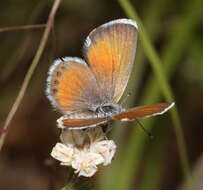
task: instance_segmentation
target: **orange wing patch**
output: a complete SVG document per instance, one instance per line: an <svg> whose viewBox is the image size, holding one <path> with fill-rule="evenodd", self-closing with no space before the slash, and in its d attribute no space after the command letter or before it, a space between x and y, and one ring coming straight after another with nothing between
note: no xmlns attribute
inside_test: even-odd
<svg viewBox="0 0 203 190"><path fill-rule="evenodd" d="M50 68L47 91L48 96L54 106L66 112L66 113L80 110L85 109L94 104L96 104L100 101L98 89L95 78L92 72L86 64L85 62L78 58L64 58L64 61L57 60L55 64Z"/></svg>
<svg viewBox="0 0 203 190"><path fill-rule="evenodd" d="M137 34L137 29L134 22L130 23L125 19L121 19L103 25L92 31L89 35L87 39L84 47L86 56L90 65L91 69L95 76L103 94L107 99L117 103L122 95L126 87L132 68L134 60L136 50Z"/></svg>
<svg viewBox="0 0 203 190"><path fill-rule="evenodd" d="M126 111L120 114L113 116L112 119L127 121L128 120L133 120L141 118L153 116L162 114L169 110L174 104L175 103L159 103L161 104L157 104L146 106L142 106L133 108Z"/></svg>

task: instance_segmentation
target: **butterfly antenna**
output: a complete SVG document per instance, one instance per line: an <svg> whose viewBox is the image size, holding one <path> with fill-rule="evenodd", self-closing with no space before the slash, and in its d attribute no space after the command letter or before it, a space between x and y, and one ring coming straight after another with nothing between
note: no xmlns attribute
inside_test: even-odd
<svg viewBox="0 0 203 190"><path fill-rule="evenodd" d="M123 105L127 100L130 95L131 97L131 93L128 93L124 99L122 101L120 105Z"/></svg>
<svg viewBox="0 0 203 190"><path fill-rule="evenodd" d="M64 59L62 57L58 58L63 62L64 62Z"/></svg>
<svg viewBox="0 0 203 190"><path fill-rule="evenodd" d="M150 133L150 132L145 129L143 125L140 121L136 119L136 121L146 134L152 139L155 137Z"/></svg>

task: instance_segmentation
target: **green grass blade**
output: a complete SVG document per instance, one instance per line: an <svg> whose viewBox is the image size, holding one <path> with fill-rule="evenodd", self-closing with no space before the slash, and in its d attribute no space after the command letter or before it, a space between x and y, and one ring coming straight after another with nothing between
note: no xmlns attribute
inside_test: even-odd
<svg viewBox="0 0 203 190"><path fill-rule="evenodd" d="M105 174L100 177L100 189L113 189L116 178L114 181L112 178L114 175L116 168L120 166L119 162L121 161L116 159L119 158L119 153L123 154L122 153L122 143L123 145L125 130L128 128L125 128L124 123L116 122L114 126L115 126L113 132L112 137L116 142L118 146L119 152L117 152L116 158L112 163L111 165L104 169L103 173ZM168 3L161 0L152 0L148 5L148 6L142 11L146 13L143 15L143 19L145 22L146 27L150 32L150 39L154 41L158 36L156 35L160 20L168 7ZM136 54L135 67L135 68L131 76L132 76L129 82L128 87L126 90L127 92L131 92L132 95L129 97L127 106L124 107L128 107L133 104L137 94L137 90L144 70L146 65L145 62L146 56L145 58L144 52L140 45L140 42L138 42L138 49ZM136 80L134 80L134 76L136 76Z"/></svg>
<svg viewBox="0 0 203 190"><path fill-rule="evenodd" d="M157 190L161 182L161 171L164 166L163 160L165 144L168 130L166 130L166 127L157 127L153 132L154 136L155 136L149 144L149 146L145 154L144 169L143 176L140 177L140 179L138 189L141 190ZM161 122L161 125L164 125L165 123L166 122Z"/></svg>
<svg viewBox="0 0 203 190"><path fill-rule="evenodd" d="M203 57L202 51L203 49L203 45L200 40L195 39L191 39L191 47L190 45L189 49L191 56L196 63L195 68L195 69L197 72L198 77L201 84L202 86L203 84L203 63L202 65Z"/></svg>
<svg viewBox="0 0 203 190"><path fill-rule="evenodd" d="M172 95L171 91L164 74L163 69L161 66L161 61L154 50L149 41L144 30L142 25L140 21L129 2L127 1L119 1L124 10L127 12L128 16L137 21L140 26L140 36L145 50L147 55L151 62L155 73L157 78L158 78L159 85L162 91L162 92L167 100L170 101L172 100ZM181 161L183 168L184 174L187 180L188 178L189 180L189 168L186 153L184 142L183 134L182 133L178 116L176 110L175 109L172 113L173 122L175 127L176 133L178 137L178 141L181 159ZM126 151L125 158L126 163L128 163L128 168L129 168L128 172L132 170L132 166L129 162L129 160L131 164L133 160L130 157L132 154L131 148L127 148L131 151ZM119 181L119 189L128 189L125 187L129 187L128 180L125 180L126 177L120 176ZM139 147L137 142L136 146L133 146L132 148L137 148L137 153L139 153ZM144 139L140 139L140 141L144 143ZM119 170L122 171L123 174L123 170ZM120 178L122 178L121 182ZM132 144L134 144L133 141ZM138 143L141 144L143 143ZM126 164L121 164L124 165ZM126 168L125 169L127 172ZM130 175L129 173L128 176Z"/></svg>

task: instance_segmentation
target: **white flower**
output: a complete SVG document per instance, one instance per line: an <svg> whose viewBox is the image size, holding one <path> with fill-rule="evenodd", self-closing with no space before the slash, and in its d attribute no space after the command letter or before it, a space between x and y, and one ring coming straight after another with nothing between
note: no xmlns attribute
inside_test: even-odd
<svg viewBox="0 0 203 190"><path fill-rule="evenodd" d="M89 137L91 143L103 140L105 137L105 135L101 127L93 127L95 128L90 128L87 130L87 134Z"/></svg>
<svg viewBox="0 0 203 190"><path fill-rule="evenodd" d="M73 153L74 151L72 146L67 146L61 143L57 143L53 149L52 148L51 156L56 159L62 162L62 163L66 163L66 165L71 165L73 158Z"/></svg>
<svg viewBox="0 0 203 190"><path fill-rule="evenodd" d="M103 165L105 166L111 163L111 161L116 151L116 146L114 142L115 141L109 140L105 140L101 141L92 143L90 147L90 151L93 152L97 153L103 156L104 160Z"/></svg>
<svg viewBox="0 0 203 190"><path fill-rule="evenodd" d="M68 145L69 145L69 144L82 146L84 144L85 140L87 137L86 132L81 130L70 130L66 129L68 130L63 130L60 136L61 141L65 144Z"/></svg>
<svg viewBox="0 0 203 190"><path fill-rule="evenodd" d="M98 165L104 162L104 161L103 157L99 154L90 152L87 150L82 150L84 151L80 151L80 153L76 155L74 161L72 162L72 166L75 170L76 169L75 173L78 173L79 177L80 176L90 177L94 175L97 170L97 165Z"/></svg>
<svg viewBox="0 0 203 190"><path fill-rule="evenodd" d="M61 165L70 166L75 169L75 174L76 172L80 176L90 177L94 175L97 170L97 165L103 164L105 166L111 163L111 162L116 150L116 146L113 140L107 140L106 136L101 127L94 127L96 128L91 128L84 130L62 130L60 138L63 143L57 143L51 152L51 156L60 161Z"/></svg>

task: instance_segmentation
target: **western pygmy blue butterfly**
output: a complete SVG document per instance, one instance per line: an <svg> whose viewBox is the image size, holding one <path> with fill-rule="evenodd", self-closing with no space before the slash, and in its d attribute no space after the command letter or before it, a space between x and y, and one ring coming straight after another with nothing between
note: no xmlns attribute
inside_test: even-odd
<svg viewBox="0 0 203 190"><path fill-rule="evenodd" d="M81 129L95 126L106 123L113 120L130 121L141 118L162 114L171 108L175 103L163 103L147 106L134 107L126 110L119 105L118 103L126 87L132 68L135 56L136 50L138 27L135 21L127 19L117 19L102 25L91 32L87 38L84 45L84 53L87 63L82 59L75 57L67 57L55 60L49 71L49 75L47 81L47 86L46 93L53 106L61 111L64 115L57 120L59 128L77 129Z"/></svg>

